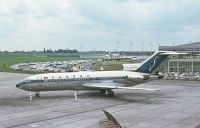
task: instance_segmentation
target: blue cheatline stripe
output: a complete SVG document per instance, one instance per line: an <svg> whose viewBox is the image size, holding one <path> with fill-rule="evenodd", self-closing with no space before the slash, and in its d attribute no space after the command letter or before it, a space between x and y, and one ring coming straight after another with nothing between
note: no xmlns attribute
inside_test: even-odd
<svg viewBox="0 0 200 128"><path fill-rule="evenodd" d="M150 59L145 63L139 67L136 71L136 72L147 73L151 73L164 61L167 57L167 55L160 55L161 52L158 53Z"/></svg>
<svg viewBox="0 0 200 128"><path fill-rule="evenodd" d="M102 77L88 78L76 78L62 79L54 79L40 80L31 80L28 82L25 83L36 83L51 82L60 82L75 81L81 81L96 80L112 80L121 79L125 79L128 77L124 76L122 77Z"/></svg>

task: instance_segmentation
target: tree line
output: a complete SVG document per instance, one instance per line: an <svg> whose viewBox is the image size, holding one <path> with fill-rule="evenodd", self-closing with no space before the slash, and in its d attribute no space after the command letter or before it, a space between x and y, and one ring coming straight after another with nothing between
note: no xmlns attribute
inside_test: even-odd
<svg viewBox="0 0 200 128"><path fill-rule="evenodd" d="M67 49L57 49L59 50L45 49L45 47L43 51L31 50L33 51L23 51L25 50L19 51L11 51L13 52L9 51L5 50L6 51L0 51L0 53L43 53L41 52L46 53L78 53L78 50L74 49L73 50Z"/></svg>

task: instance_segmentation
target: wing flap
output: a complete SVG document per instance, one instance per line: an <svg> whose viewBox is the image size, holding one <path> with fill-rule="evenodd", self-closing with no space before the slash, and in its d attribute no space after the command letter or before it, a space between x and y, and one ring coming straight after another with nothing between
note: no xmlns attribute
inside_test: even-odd
<svg viewBox="0 0 200 128"><path fill-rule="evenodd" d="M94 84L88 83L90 84L84 84L83 86L88 88L92 88L103 89L116 89L117 86L112 83L104 84L106 83L92 83Z"/></svg>
<svg viewBox="0 0 200 128"><path fill-rule="evenodd" d="M154 89L148 88L144 88L130 87L117 87L117 89L121 89L132 90L140 90L153 91L162 91L159 89Z"/></svg>

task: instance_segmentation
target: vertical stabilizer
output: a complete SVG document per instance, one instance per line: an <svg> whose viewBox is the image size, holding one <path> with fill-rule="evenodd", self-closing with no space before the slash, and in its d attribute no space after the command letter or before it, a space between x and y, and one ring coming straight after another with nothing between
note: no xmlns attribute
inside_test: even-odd
<svg viewBox="0 0 200 128"><path fill-rule="evenodd" d="M167 53L163 51L158 51L156 52L150 57L142 63L141 64L135 71L137 72L146 73L151 73L165 60L169 54L165 54L163 53Z"/></svg>

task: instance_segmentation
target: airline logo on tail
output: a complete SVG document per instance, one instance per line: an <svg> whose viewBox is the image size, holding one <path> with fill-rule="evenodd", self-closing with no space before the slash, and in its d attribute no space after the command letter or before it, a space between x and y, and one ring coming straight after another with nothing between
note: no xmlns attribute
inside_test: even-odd
<svg viewBox="0 0 200 128"><path fill-rule="evenodd" d="M154 65L150 65L149 70L150 73L154 67L156 63L156 60L160 58L159 57L158 55L157 57L155 57L153 64Z"/></svg>

